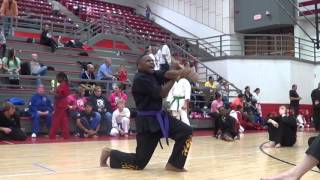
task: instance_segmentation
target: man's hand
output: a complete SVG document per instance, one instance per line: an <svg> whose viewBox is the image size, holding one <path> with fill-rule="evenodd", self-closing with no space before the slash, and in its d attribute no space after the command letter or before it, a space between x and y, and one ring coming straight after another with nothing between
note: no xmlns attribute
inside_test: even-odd
<svg viewBox="0 0 320 180"><path fill-rule="evenodd" d="M1 130L6 134L8 134L12 132L13 131L9 128L4 127L0 129Z"/></svg>

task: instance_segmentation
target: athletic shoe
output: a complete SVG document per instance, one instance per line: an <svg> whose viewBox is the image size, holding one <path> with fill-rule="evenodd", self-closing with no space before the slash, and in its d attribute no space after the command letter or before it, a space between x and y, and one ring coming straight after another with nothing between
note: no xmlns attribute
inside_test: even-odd
<svg viewBox="0 0 320 180"><path fill-rule="evenodd" d="M32 133L31 137L34 138L36 138L38 136L34 133Z"/></svg>

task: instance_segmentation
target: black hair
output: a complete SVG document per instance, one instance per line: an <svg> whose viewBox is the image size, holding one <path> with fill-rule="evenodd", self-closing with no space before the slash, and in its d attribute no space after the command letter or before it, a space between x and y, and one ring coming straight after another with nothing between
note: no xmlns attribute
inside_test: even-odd
<svg viewBox="0 0 320 180"><path fill-rule="evenodd" d="M146 51L140 56L139 56L136 62L137 67L138 65L141 61L142 59L143 61L144 56L148 55L148 52Z"/></svg>
<svg viewBox="0 0 320 180"><path fill-rule="evenodd" d="M255 92L260 91L260 88L257 88L253 91Z"/></svg>
<svg viewBox="0 0 320 180"><path fill-rule="evenodd" d="M59 80L66 81L64 82L69 83L68 80L68 79L67 75L63 72L59 72L56 76L57 81Z"/></svg>
<svg viewBox="0 0 320 180"><path fill-rule="evenodd" d="M94 107L93 106L92 102L89 101L84 104L85 107L88 106Z"/></svg>
<svg viewBox="0 0 320 180"><path fill-rule="evenodd" d="M244 96L241 92L239 95L238 93L238 98L243 98Z"/></svg>
<svg viewBox="0 0 320 180"><path fill-rule="evenodd" d="M212 79L214 78L211 76L209 76L209 80Z"/></svg>
<svg viewBox="0 0 320 180"><path fill-rule="evenodd" d="M9 67L9 63L12 59L13 60L15 65L16 67L18 63L15 56L15 50L12 48L10 48L7 55L7 67Z"/></svg>

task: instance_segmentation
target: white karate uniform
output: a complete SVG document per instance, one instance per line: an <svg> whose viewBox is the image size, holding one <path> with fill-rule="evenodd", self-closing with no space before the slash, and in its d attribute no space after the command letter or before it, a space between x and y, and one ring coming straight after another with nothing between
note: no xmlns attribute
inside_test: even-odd
<svg viewBox="0 0 320 180"><path fill-rule="evenodd" d="M118 129L121 129L125 132L123 133L128 133L129 129L130 119L130 110L128 108L124 108L122 112L119 112L119 109L117 109L113 112L112 117L112 127L113 127L110 132L111 137L112 136L116 136L120 133ZM125 117L118 116L121 114L125 115L123 116Z"/></svg>
<svg viewBox="0 0 320 180"><path fill-rule="evenodd" d="M191 86L188 80L184 78L183 78L176 82L175 83L169 92L167 99L167 101L171 104L169 108L172 112L172 115L178 119L179 120L181 119L183 122L190 126L190 123L188 117L188 112L187 110L183 110L182 108L185 102L185 100L190 100L191 92ZM176 97L181 97L181 99L178 99L174 100L175 98Z"/></svg>
<svg viewBox="0 0 320 180"><path fill-rule="evenodd" d="M152 59L154 62L154 66L155 64L154 70L160 70L160 68L159 59L156 57L157 55L156 53L156 56L154 55L152 53L148 55L152 58ZM160 53L161 55L161 52Z"/></svg>

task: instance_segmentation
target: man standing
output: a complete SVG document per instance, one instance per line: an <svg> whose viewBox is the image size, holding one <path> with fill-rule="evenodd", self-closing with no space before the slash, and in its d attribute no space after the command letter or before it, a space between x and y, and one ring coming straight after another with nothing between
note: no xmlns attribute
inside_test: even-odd
<svg viewBox="0 0 320 180"><path fill-rule="evenodd" d="M160 63L160 69L161 71L165 71L169 70L171 62L171 53L169 48L167 44L164 44L161 49L161 55L159 65Z"/></svg>
<svg viewBox="0 0 320 180"><path fill-rule="evenodd" d="M297 86L298 85L294 84L293 83L292 88L289 92L290 104L290 109L293 109L294 111L294 115L297 116L299 111L299 101L302 99L298 94L296 90L297 90Z"/></svg>
<svg viewBox="0 0 320 180"><path fill-rule="evenodd" d="M168 145L168 139L169 137L175 140L173 151L166 166L166 170L182 172L185 171L184 166L192 140L192 131L191 127L182 122L167 116L169 115L166 112L162 110L162 99L166 97L178 77L184 78L188 76L191 72L190 68L180 70L158 71L154 71L154 64L149 55L145 54L137 60L138 72L135 76L133 83L132 92L137 107L136 128L137 134L136 138L137 142L136 153L126 153L116 150L112 150L108 148L103 148L100 160L100 166L107 166L107 161L110 157L110 168L141 170L145 168L151 158L154 151L161 137L166 138Z"/></svg>
<svg viewBox="0 0 320 180"><path fill-rule="evenodd" d="M50 100L45 94L45 90L43 85L39 85L37 89L37 93L34 94L31 98L29 106L29 111L31 115L32 121L32 133L31 137L34 138L36 138L40 128L40 119L43 118L46 120L46 125L49 131L51 124L53 107L52 104Z"/></svg>
<svg viewBox="0 0 320 180"><path fill-rule="evenodd" d="M320 129L320 83L319 83L317 88L312 91L311 96L313 107L313 121L316 131L319 131Z"/></svg>

